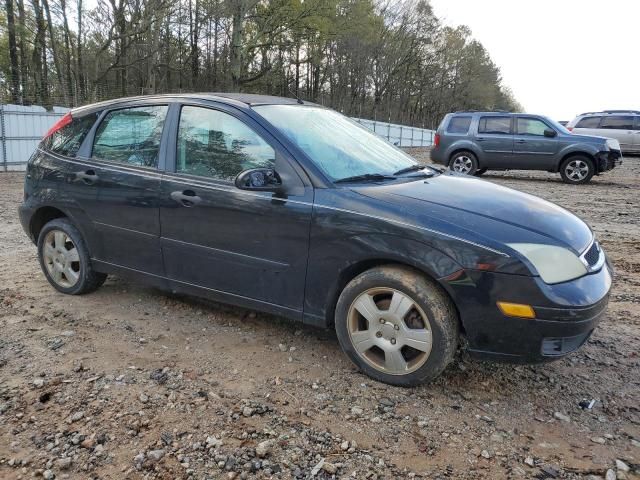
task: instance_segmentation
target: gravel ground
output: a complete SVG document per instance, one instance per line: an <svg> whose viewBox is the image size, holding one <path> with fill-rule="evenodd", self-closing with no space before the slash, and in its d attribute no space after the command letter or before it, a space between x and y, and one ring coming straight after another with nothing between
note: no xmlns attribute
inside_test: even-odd
<svg viewBox="0 0 640 480"><path fill-rule="evenodd" d="M341 352L334 334L266 315L173 295L113 277L96 293L81 297L59 295L47 284L37 262L35 249L21 230L15 211L22 194L20 173L0 174L0 429L0 478L335 478L452 478L475 479L516 478L638 478L640 463L640 158L628 158L623 166L582 187L562 184L557 175L515 172L486 174L485 179L544 197L572 210L591 224L613 262L617 275L607 316L582 350L556 363L532 366L499 365L473 361L462 355L436 383L413 389L395 388L371 381L357 370ZM593 409L582 409L579 402L594 399ZM411 152L418 158L425 158L424 150Z"/></svg>

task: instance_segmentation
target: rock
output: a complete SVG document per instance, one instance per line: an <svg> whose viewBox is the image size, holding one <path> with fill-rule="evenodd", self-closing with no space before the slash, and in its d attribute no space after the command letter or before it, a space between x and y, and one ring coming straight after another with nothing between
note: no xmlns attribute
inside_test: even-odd
<svg viewBox="0 0 640 480"><path fill-rule="evenodd" d="M278 349L282 352L286 352L288 351L288 347L284 344L280 343L278 346Z"/></svg>
<svg viewBox="0 0 640 480"><path fill-rule="evenodd" d="M524 463L529 466L532 467L536 466L535 465L535 463L533 457L529 456L525 458Z"/></svg>
<svg viewBox="0 0 640 480"><path fill-rule="evenodd" d="M605 476L605 480L616 480L617 478L617 476L613 469L608 469Z"/></svg>
<svg viewBox="0 0 640 480"><path fill-rule="evenodd" d="M147 403L149 400L149 396L144 393L141 393L139 396L139 401L142 403Z"/></svg>
<svg viewBox="0 0 640 480"><path fill-rule="evenodd" d="M144 452L142 452L140 453L134 457L134 464L137 466L139 466L143 464L145 460L146 456L145 456Z"/></svg>
<svg viewBox="0 0 640 480"><path fill-rule="evenodd" d="M42 474L42 475L45 480L53 480L55 477L55 475L51 470L47 469Z"/></svg>
<svg viewBox="0 0 640 480"><path fill-rule="evenodd" d="M242 411L242 415L246 417L249 417L253 415L255 411L254 409L248 406L245 406Z"/></svg>
<svg viewBox="0 0 640 480"><path fill-rule="evenodd" d="M325 460L323 457L313 468L310 473L312 477L318 474L322 468L324 464Z"/></svg>
<svg viewBox="0 0 640 480"><path fill-rule="evenodd" d="M167 382L168 378L168 373L163 369L158 369L153 371L150 375L150 379L155 380L157 383L161 384L165 384Z"/></svg>
<svg viewBox="0 0 640 480"><path fill-rule="evenodd" d="M37 378L33 380L33 385L37 388L41 388L43 387L45 382L43 378Z"/></svg>
<svg viewBox="0 0 640 480"><path fill-rule="evenodd" d="M346 451L349 449L349 442L347 441L343 441L340 446L341 450Z"/></svg>
<svg viewBox="0 0 640 480"><path fill-rule="evenodd" d="M163 449L157 449L159 450L154 450L148 451L146 455L148 460L152 463L156 463L160 461L163 457L165 454L165 450Z"/></svg>
<svg viewBox="0 0 640 480"><path fill-rule="evenodd" d="M79 443L82 448L88 449L92 449L95 445L95 440L89 436Z"/></svg>
<svg viewBox="0 0 640 480"><path fill-rule="evenodd" d="M75 422L81 420L84 416L84 412L82 411L78 411L71 415L70 419L70 422Z"/></svg>
<svg viewBox="0 0 640 480"><path fill-rule="evenodd" d="M560 412L555 412L554 415L555 418L562 421L566 422L570 422L570 417Z"/></svg>
<svg viewBox="0 0 640 480"><path fill-rule="evenodd" d="M256 455L260 458L265 458L271 451L273 445L272 441L268 440L261 442L256 446Z"/></svg>
<svg viewBox="0 0 640 480"><path fill-rule="evenodd" d="M217 448L221 446L222 446L222 441L214 436L208 436L206 440L207 448Z"/></svg>
<svg viewBox="0 0 640 480"><path fill-rule="evenodd" d="M364 412L364 411L361 407L355 406L354 405L351 409L351 414L354 415L358 416L363 414Z"/></svg>
<svg viewBox="0 0 640 480"><path fill-rule="evenodd" d="M332 464L333 463L324 462L322 466L322 469L329 474L334 474L336 473L338 469L336 465Z"/></svg>
<svg viewBox="0 0 640 480"><path fill-rule="evenodd" d="M482 450L480 455L484 458L486 459L490 459L492 456L492 454L487 450Z"/></svg>
<svg viewBox="0 0 640 480"><path fill-rule="evenodd" d="M626 473L630 471L630 467L623 461L618 459L617 458L615 462L616 464L616 469L619 471L624 472Z"/></svg>
<svg viewBox="0 0 640 480"><path fill-rule="evenodd" d="M604 438L600 437L591 437L590 441L591 440L594 444L595 443L603 445L607 442L606 441Z"/></svg>
<svg viewBox="0 0 640 480"><path fill-rule="evenodd" d="M371 418L371 422L374 423L378 424L382 422L382 419L380 417L376 416Z"/></svg>

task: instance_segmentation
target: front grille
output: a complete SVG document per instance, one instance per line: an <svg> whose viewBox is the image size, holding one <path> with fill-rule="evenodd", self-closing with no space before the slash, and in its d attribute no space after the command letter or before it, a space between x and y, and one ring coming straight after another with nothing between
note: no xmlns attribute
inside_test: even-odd
<svg viewBox="0 0 640 480"><path fill-rule="evenodd" d="M594 242L589 249L584 255L584 258L588 265L592 267L596 265L599 261L601 252L600 253L600 248L597 242Z"/></svg>

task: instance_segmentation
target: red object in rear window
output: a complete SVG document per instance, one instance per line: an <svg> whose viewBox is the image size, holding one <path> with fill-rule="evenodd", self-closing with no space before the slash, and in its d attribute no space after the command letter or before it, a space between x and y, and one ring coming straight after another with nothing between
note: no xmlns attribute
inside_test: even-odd
<svg viewBox="0 0 640 480"><path fill-rule="evenodd" d="M440 134L438 133L436 133L434 137L434 147L438 147L440 143Z"/></svg>
<svg viewBox="0 0 640 480"><path fill-rule="evenodd" d="M573 127L567 127L567 130L571 132L573 131Z"/></svg>
<svg viewBox="0 0 640 480"><path fill-rule="evenodd" d="M49 129L45 135L44 138L46 138L52 135L59 130L68 125L72 122L72 117L70 112L68 112Z"/></svg>

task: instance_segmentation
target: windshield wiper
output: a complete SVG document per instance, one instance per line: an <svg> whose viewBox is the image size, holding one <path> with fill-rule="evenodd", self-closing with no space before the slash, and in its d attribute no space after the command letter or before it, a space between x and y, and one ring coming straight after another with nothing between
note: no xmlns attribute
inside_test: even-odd
<svg viewBox="0 0 640 480"><path fill-rule="evenodd" d="M415 164L408 167L399 170L392 175L399 175L416 171L427 169L427 168L431 169L432 168L425 165ZM432 176L435 174L432 172L422 172L425 174L423 175Z"/></svg>
<svg viewBox="0 0 640 480"><path fill-rule="evenodd" d="M350 182L371 181L391 179L395 179L396 177L392 175L389 175L377 173L370 173L366 174L347 177L340 179L334 181L334 183L346 183Z"/></svg>

